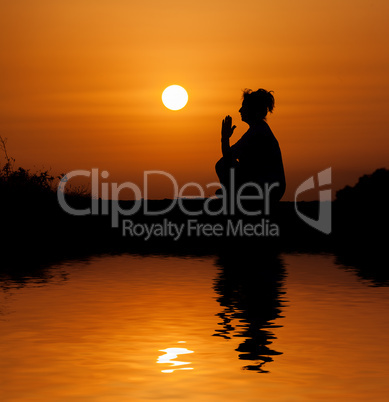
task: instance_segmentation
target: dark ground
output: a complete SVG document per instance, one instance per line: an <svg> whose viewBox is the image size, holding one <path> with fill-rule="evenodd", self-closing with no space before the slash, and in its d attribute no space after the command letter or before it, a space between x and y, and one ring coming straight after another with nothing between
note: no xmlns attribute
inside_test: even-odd
<svg viewBox="0 0 389 402"><path fill-rule="evenodd" d="M321 253L329 252L335 254L339 263L354 268L360 276L379 283L385 283L389 278L388 260L386 254L387 240L388 214L386 210L371 208L362 212L360 204L344 205L338 201L332 202L332 234L325 234L309 226L298 217L293 202L281 202L277 208L272 208L271 216L247 217L240 215L229 216L225 215L211 216L203 214L199 216L189 216L183 213L177 205L169 213L159 216L146 216L141 210L134 215L119 217L119 228L112 228L111 215L103 216L72 216L60 209L54 193L48 197L33 197L26 199L8 197L1 200L1 248L2 258L0 276L23 276L48 265L70 259L86 258L92 255L130 253L145 255L151 254L196 256L207 255L218 255L226 250L256 250L260 253L272 250L277 253L288 252ZM219 236L189 235L185 232L177 241L172 236L158 237L153 236L147 241L140 236L123 235L123 219L131 220L133 225L138 223L150 225L167 221L172 223L187 225L190 218L200 224L220 224L225 227L229 224L255 224L276 223L279 228L279 236L253 235ZM299 211L317 220L319 202L299 202L298 207ZM205 200L185 200L184 206L191 211L201 210ZM81 197L72 199L69 203L80 208L90 207L90 199ZM160 210L169 205L171 200L149 201L151 209ZM121 203L121 208L128 209L133 205L131 201ZM214 207L218 208L220 200L215 200Z"/></svg>

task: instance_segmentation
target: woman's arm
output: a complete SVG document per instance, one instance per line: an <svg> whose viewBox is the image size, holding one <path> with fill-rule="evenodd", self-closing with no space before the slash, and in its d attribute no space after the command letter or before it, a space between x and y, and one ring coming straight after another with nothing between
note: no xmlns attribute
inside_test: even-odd
<svg viewBox="0 0 389 402"><path fill-rule="evenodd" d="M230 137L232 136L234 129L235 131L236 125L232 126L232 119L229 115L222 121L221 140L221 145L223 157L228 164L232 164L232 152L230 144Z"/></svg>

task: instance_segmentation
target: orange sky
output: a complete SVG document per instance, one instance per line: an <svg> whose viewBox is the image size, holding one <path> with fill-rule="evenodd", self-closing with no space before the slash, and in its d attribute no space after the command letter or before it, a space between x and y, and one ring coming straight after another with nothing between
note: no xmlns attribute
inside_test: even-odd
<svg viewBox="0 0 389 402"><path fill-rule="evenodd" d="M242 88L274 90L277 106L268 121L281 145L287 177L287 192L284 199L292 201L296 187L307 178L328 167L333 167L333 189L337 190L347 184L354 184L359 176L381 167L388 167L389 123L388 25L389 3L385 0L371 2L355 0L329 1L288 0L268 2L254 1L187 1L71 0L59 2L50 0L0 0L0 135L8 138L8 152L16 158L16 165L34 169L49 168L56 174L73 170L97 168L110 171L110 180L119 182L132 181L141 185L143 170L164 170L174 175L181 185L190 180L204 184L215 181L214 164L220 156L220 128L222 118L229 113L237 125L232 142L236 141L249 127L238 119ZM170 84L183 85L189 93L189 102L182 111L170 111L161 104L161 92ZM152 198L170 197L171 189L162 182L150 189ZM314 191L305 195L306 199L318 197Z"/></svg>

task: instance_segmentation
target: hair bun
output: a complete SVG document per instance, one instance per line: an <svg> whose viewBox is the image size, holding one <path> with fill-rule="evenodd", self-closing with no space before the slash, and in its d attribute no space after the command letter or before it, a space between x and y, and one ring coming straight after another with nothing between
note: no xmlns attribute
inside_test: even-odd
<svg viewBox="0 0 389 402"><path fill-rule="evenodd" d="M245 89L243 92L243 99L249 102L252 106L252 107L256 109L263 119L265 118L268 112L272 113L275 105L275 100L273 95L273 91L268 91L262 88L261 88L256 91L252 91L251 89Z"/></svg>

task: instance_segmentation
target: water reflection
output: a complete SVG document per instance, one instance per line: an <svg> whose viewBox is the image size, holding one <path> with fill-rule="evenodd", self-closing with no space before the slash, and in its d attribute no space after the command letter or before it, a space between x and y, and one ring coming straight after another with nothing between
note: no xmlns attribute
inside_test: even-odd
<svg viewBox="0 0 389 402"><path fill-rule="evenodd" d="M68 273L65 268L58 265L53 268L53 264L49 263L48 264L30 263L28 264L0 266L0 288L6 291L12 288L22 288L28 285L34 284L43 286L53 282L66 282L68 279Z"/></svg>
<svg viewBox="0 0 389 402"><path fill-rule="evenodd" d="M368 285L380 287L381 286L389 286L389 280L388 257L386 248L370 249L365 249L362 247L354 247L350 249L345 247L337 251L335 263L344 269L350 270L356 274L361 280L365 281Z"/></svg>
<svg viewBox="0 0 389 402"><path fill-rule="evenodd" d="M185 366L191 364L191 362L187 362L175 360L179 355L190 354L195 352L185 348L179 348L175 347L173 348L169 348L159 351L166 353L157 359L157 363L163 364L167 364L171 367L176 367L172 369L165 369L160 372L167 373L172 373L178 370L193 370L193 367L180 367Z"/></svg>
<svg viewBox="0 0 389 402"><path fill-rule="evenodd" d="M283 352L273 350L270 345L275 337L271 329L281 326L273 322L282 317L281 313L284 303L284 294L283 287L285 276L285 269L282 261L276 252L268 250L247 249L229 250L222 253L217 260L217 265L221 268L214 283L214 289L219 296L217 300L224 309L218 315L221 320L214 336L218 336L228 339L232 337L243 337L243 341L236 350L240 352L239 359L250 362L242 368L262 373L269 372L264 367L265 363L273 361L273 356L281 354Z"/></svg>

